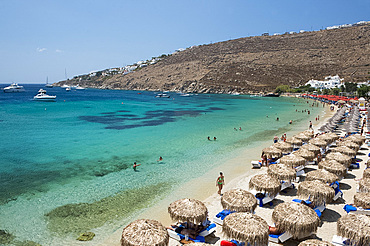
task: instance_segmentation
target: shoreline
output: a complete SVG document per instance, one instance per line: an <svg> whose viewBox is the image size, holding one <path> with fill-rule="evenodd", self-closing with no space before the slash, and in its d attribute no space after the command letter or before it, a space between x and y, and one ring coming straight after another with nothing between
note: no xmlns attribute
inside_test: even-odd
<svg viewBox="0 0 370 246"><path fill-rule="evenodd" d="M222 208L220 202L220 197L217 193L217 189L215 186L215 180L219 172L223 171L225 175L225 185L223 188L223 192L233 188L239 187L254 174L260 173L266 171L265 168L257 169L252 169L251 160L259 160L262 149L272 145L272 140L267 141L260 141L257 146L244 148L238 155L221 166L222 170L221 171L220 166L214 168L198 178L184 184L169 195L163 200L135 216L137 219L144 218L148 218L157 220L165 226L167 226L173 223L167 211L168 205L175 200L188 197L203 201L209 210L209 219L211 220ZM104 246L113 245L120 246L121 233L124 227L118 229L96 245ZM320 119L314 126L315 131L329 119L336 111L330 111L329 105L327 105L319 111ZM290 130L286 132L289 137L306 129L306 122L301 122ZM177 241L170 239L169 245L180 245ZM307 122L310 120L314 122L315 118L313 113L307 118ZM221 231L221 226L218 226L218 232ZM219 245L219 242L213 245Z"/></svg>

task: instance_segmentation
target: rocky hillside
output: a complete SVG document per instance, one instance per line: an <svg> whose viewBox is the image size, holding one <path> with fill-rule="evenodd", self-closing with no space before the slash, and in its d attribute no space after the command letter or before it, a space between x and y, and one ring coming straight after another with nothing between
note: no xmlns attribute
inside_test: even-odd
<svg viewBox="0 0 370 246"><path fill-rule="evenodd" d="M248 93L273 91L278 85L285 84L295 87L302 85L311 79L322 79L326 76L337 74L346 81L357 82L370 80L370 24L347 28L271 36L259 36L243 38L217 43L192 47L167 57L154 64L125 75L119 74L107 77L100 77L95 79L83 80L77 78L67 82L84 86L100 88L138 90L170 90L201 93L226 93L235 92ZM59 84L67 83L62 80Z"/></svg>

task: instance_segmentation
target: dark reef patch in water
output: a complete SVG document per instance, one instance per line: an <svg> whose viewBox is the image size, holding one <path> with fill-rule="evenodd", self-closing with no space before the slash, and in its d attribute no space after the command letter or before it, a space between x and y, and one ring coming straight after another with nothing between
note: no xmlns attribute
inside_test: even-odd
<svg viewBox="0 0 370 246"><path fill-rule="evenodd" d="M144 116L140 117L136 115L132 114L117 114L118 112L122 112L122 110L114 113L114 114L110 112L102 113L104 115L94 116L80 116L78 119L93 123L98 123L106 125L104 129L113 129L118 130L129 129L147 126L155 126L164 124L170 122L174 122L180 117L186 116L191 117L195 117L201 115L202 113L215 111L216 110L225 110L217 107L211 107L207 110L192 110L188 109L170 110L154 110L145 112ZM136 121L136 123L129 124L130 121Z"/></svg>
<svg viewBox="0 0 370 246"><path fill-rule="evenodd" d="M123 191L113 196L91 203L68 204L54 209L45 215L48 221L48 227L51 231L61 235L65 235L71 233L79 233L103 226L108 221L123 219L134 212L146 207L151 204L153 199L156 199L168 189L170 185L167 183L160 183L158 184L149 186L133 190L129 190Z"/></svg>

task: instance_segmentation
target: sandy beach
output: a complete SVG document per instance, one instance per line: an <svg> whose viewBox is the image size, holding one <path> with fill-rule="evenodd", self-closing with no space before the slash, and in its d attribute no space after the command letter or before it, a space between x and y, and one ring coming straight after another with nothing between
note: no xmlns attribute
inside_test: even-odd
<svg viewBox="0 0 370 246"><path fill-rule="evenodd" d="M202 200L208 208L210 221L219 212L223 210L215 183L216 175L220 170L217 168L208 172L198 179L186 184L169 200L163 200L154 207L150 208L138 216L138 218L145 218L156 219L166 226L170 225L172 222L167 212L167 208L170 203L174 201L174 197L180 199L186 197ZM342 207L346 204L353 203L353 199L358 183L356 179L361 177L365 167L364 163L368 160L369 149L363 145L356 156L362 160L360 163L360 169L350 170L346 177L340 181L340 188L343 192L343 199L339 199L335 202L328 204L321 218L321 224L316 233L310 238L317 238L330 242L336 233L336 221L342 216L346 214ZM226 184L223 189L223 192L235 188L239 188L249 190L249 181L252 176L259 173L266 173L267 169L265 166L260 169L252 169L250 162L253 160L259 160L262 149L271 145L271 140L246 152L236 157L225 164L224 169ZM269 225L273 225L271 217L274 207L282 202L289 201L296 197L297 189L288 189L288 192L279 194L273 202L272 206L257 207L255 213L267 221ZM329 118L333 116L336 110L332 111L326 106L320 116L320 120L314 123L314 132L316 133L319 127L325 123ZM120 245L120 237L123 228L120 228L99 245ZM227 238L223 235L221 226L217 224L215 236L213 240L213 245L220 245L220 241ZM317 169L317 165L309 165L305 167L306 172ZM296 245L300 242L290 239L283 245ZM173 246L177 245L181 245L178 241L171 239L169 245ZM295 131L287 132L287 136L291 137L299 131ZM269 245L276 245L270 242Z"/></svg>

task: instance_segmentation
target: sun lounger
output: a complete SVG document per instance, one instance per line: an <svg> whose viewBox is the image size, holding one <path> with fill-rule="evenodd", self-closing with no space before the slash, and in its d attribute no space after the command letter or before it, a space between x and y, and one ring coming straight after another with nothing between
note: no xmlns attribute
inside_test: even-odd
<svg viewBox="0 0 370 246"><path fill-rule="evenodd" d="M305 174L304 170L304 166L297 166L299 167L295 167L296 173L297 178L299 176L301 176Z"/></svg>
<svg viewBox="0 0 370 246"><path fill-rule="evenodd" d="M281 191L286 190L284 189L290 188L290 187L294 189L294 184L288 181L281 181Z"/></svg>
<svg viewBox="0 0 370 246"><path fill-rule="evenodd" d="M269 234L269 241L276 243L283 243L289 239L292 238L292 234L289 232L285 232L277 235L271 234Z"/></svg>
<svg viewBox="0 0 370 246"><path fill-rule="evenodd" d="M223 210L217 214L216 215L213 219L214 222L220 225L224 224L223 223L224 218L228 215L235 212L236 211L225 210Z"/></svg>
<svg viewBox="0 0 370 246"><path fill-rule="evenodd" d="M347 205L349 204L345 205L343 209L348 213L352 213L363 214L370 215L370 209L365 209L361 207L357 207L353 205Z"/></svg>
<svg viewBox="0 0 370 246"><path fill-rule="evenodd" d="M349 239L347 239L347 238L336 235L334 235L332 239L332 242L331 243L338 246L349 245L351 245Z"/></svg>
<svg viewBox="0 0 370 246"><path fill-rule="evenodd" d="M211 234L216 231L216 224L212 223L210 225L199 233L199 236L201 236L205 237Z"/></svg>
<svg viewBox="0 0 370 246"><path fill-rule="evenodd" d="M181 234L169 229L167 229L169 236L174 239L178 241L182 241L181 240L186 238L185 235ZM205 242L205 238L203 236L199 236L199 235L194 239L190 237L189 236L189 240L196 242Z"/></svg>
<svg viewBox="0 0 370 246"><path fill-rule="evenodd" d="M251 161L252 167L255 168L260 168L262 165L261 161Z"/></svg>
<svg viewBox="0 0 370 246"><path fill-rule="evenodd" d="M272 202L275 198L276 196L271 195L267 194L264 194L264 197L256 196L258 194L263 194L254 190L252 190L251 193L254 194L258 201L259 206L262 207L264 206L262 205L269 203L270 206L272 206Z"/></svg>
<svg viewBox="0 0 370 246"><path fill-rule="evenodd" d="M322 214L322 213L326 208L325 204L322 204L322 205L314 207L313 209L320 218ZM292 201L300 203L303 201L300 199L293 199ZM304 201L308 204L311 204L311 201L308 200Z"/></svg>
<svg viewBox="0 0 370 246"><path fill-rule="evenodd" d="M360 164L358 163L351 163L350 167L354 169L359 169L360 168Z"/></svg>
<svg viewBox="0 0 370 246"><path fill-rule="evenodd" d="M334 188L335 192L335 195L333 199L335 201L339 198L343 196L343 192L339 189L339 183L340 182L336 181L331 184L329 185Z"/></svg>

